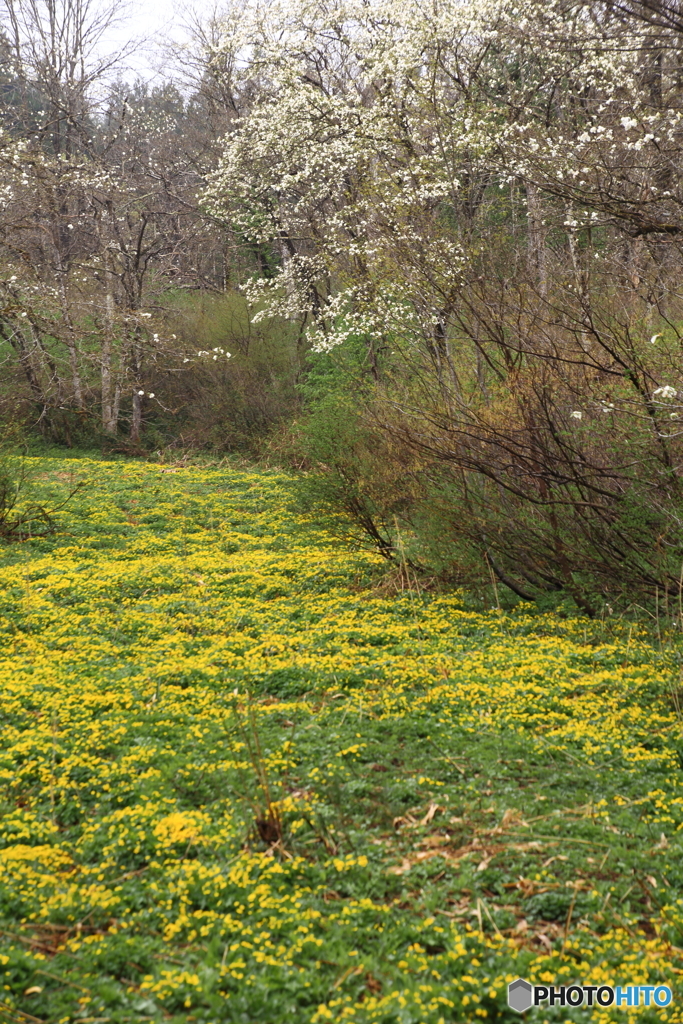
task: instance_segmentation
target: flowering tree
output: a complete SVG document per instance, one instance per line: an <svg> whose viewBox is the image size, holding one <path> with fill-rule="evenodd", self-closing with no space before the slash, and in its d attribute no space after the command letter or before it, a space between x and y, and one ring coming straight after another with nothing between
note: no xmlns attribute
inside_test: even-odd
<svg viewBox="0 0 683 1024"><path fill-rule="evenodd" d="M221 53L243 85L259 81L258 99L226 136L224 156L207 192L207 207L230 222L244 242L270 245L277 265L245 285L260 318L273 313L299 318L318 352L362 342L376 385L364 417L399 446L400 459L457 503L455 532L476 548L518 594L566 586L589 608L574 556L604 583L620 574L648 587L678 588L680 556L677 400L683 384L678 367L681 169L680 24L653 6L558 2L364 3L300 1L253 6L226 29ZM652 529L663 538L656 554L643 555Z"/></svg>
<svg viewBox="0 0 683 1024"><path fill-rule="evenodd" d="M195 195L203 174L183 136L188 104L170 84L153 90L139 83L132 88L113 78L124 69L131 46L112 54L105 45L107 32L124 8L115 0L107 5L67 1L46 5L29 0L5 0L1 13L6 32L2 50L7 84L0 94L3 117L0 143L3 189L0 199L1 290L4 294L0 330L27 383L41 421L72 410L81 421L99 401L101 430L115 436L124 406L131 440L139 440L144 402L150 396L145 378L161 356L173 357L174 341L164 329L157 296L169 286L206 284L205 267L216 245L215 232L198 214Z"/></svg>

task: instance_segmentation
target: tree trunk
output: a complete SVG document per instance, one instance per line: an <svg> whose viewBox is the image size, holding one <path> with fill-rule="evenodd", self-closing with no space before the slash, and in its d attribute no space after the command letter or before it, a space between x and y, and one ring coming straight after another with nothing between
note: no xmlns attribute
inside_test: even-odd
<svg viewBox="0 0 683 1024"><path fill-rule="evenodd" d="M59 287L62 309L62 314L66 330L66 344L69 356L73 397L76 406L80 411L85 409L77 346L74 328L70 313L66 284L65 273L60 266L59 271Z"/></svg>
<svg viewBox="0 0 683 1024"><path fill-rule="evenodd" d="M46 400L24 338L20 330L16 330L9 324L6 330L5 325L0 325L0 336L7 340L17 353L19 361L30 388L33 399L38 403L45 405Z"/></svg>
<svg viewBox="0 0 683 1024"><path fill-rule="evenodd" d="M130 430L130 440L135 443L139 442L142 423L142 402L144 395L140 393L142 389L139 384L141 367L141 355L139 341L139 337L133 344L131 355L131 366L133 381L132 412Z"/></svg>
<svg viewBox="0 0 683 1024"><path fill-rule="evenodd" d="M540 294L545 297L547 290L547 252L545 243L547 234L547 228L543 222L543 212L540 194L536 186L530 183L526 183L528 238L527 248L529 273L536 285Z"/></svg>
<svg viewBox="0 0 683 1024"><path fill-rule="evenodd" d="M101 368L101 404L102 426L105 433L112 435L116 435L118 424L118 400L115 409L112 393L112 346L114 326L114 311L115 307L113 286L114 281L110 255L107 251L105 259L106 287L106 318L100 364Z"/></svg>
<svg viewBox="0 0 683 1024"><path fill-rule="evenodd" d="M130 430L130 440L136 443L139 442L142 422L142 397L139 393L139 389L135 387L133 392L131 425Z"/></svg>

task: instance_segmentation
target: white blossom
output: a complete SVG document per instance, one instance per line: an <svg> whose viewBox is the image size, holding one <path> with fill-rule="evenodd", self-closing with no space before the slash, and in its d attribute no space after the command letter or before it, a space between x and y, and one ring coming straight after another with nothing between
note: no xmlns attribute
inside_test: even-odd
<svg viewBox="0 0 683 1024"><path fill-rule="evenodd" d="M653 396L661 398L666 400L674 398L677 394L677 390L673 387L669 385L665 385L656 389L653 393Z"/></svg>

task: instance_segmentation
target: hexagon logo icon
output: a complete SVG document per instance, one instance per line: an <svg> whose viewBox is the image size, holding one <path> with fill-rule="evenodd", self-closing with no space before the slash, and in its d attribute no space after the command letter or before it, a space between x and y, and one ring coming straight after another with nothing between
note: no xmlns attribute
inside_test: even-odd
<svg viewBox="0 0 683 1024"><path fill-rule="evenodd" d="M509 1007L519 1013L523 1013L533 1005L533 1000L532 996L533 990L532 985L524 979L518 978L508 985L508 1003Z"/></svg>

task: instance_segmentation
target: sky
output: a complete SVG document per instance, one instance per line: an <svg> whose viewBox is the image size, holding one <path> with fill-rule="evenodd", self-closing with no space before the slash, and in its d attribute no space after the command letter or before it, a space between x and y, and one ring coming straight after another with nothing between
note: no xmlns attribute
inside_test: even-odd
<svg viewBox="0 0 683 1024"><path fill-rule="evenodd" d="M188 35L184 27L190 17L207 16L215 10L216 6L223 7L223 3L217 5L216 0L194 0L191 4L179 0L130 0L126 13L116 26L111 27L103 44L110 47L112 51L123 47L131 39L144 40L135 53L126 62L133 70L124 77L129 79L137 75L153 82L163 79L166 72L161 45L170 39L180 43Z"/></svg>

